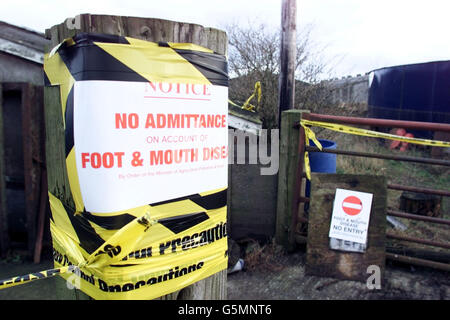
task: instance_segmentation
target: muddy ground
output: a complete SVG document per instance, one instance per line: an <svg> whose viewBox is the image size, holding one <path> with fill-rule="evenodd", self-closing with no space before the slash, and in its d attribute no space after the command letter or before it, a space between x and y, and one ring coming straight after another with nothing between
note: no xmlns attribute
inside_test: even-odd
<svg viewBox="0 0 450 320"><path fill-rule="evenodd" d="M242 271L234 273L228 275L228 299L247 299L264 300L268 299L283 300L379 300L393 299L397 300L401 299L424 300L450 300L450 277L449 273L420 267L416 267L387 263L385 272L384 281L381 289L368 289L366 283L305 275L305 262L306 254L302 251L291 254L277 257L278 263L282 265L281 270L268 270Z"/></svg>
<svg viewBox="0 0 450 320"><path fill-rule="evenodd" d="M435 300L450 300L450 277L449 273L437 271L432 269L387 263L383 285L381 289L368 290L366 283L351 281L344 281L331 278L326 278L305 275L305 252L300 250L290 254L279 253L272 255L269 263L261 263L257 266L245 265L243 270L228 275L228 299L237 300L372 300L392 299ZM56 278L50 278L11 288L0 290L0 300L50 300L73 299L73 296L65 296L54 289ZM51 259L47 259L40 264L36 265L22 261L4 261L0 263L0 280L9 277L47 269L52 267Z"/></svg>

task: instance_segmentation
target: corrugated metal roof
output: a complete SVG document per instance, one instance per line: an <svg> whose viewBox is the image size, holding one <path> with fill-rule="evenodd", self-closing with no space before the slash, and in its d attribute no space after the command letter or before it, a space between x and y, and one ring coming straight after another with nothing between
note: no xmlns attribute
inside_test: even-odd
<svg viewBox="0 0 450 320"><path fill-rule="evenodd" d="M45 46L51 43L46 39L44 34L23 27L19 27L2 21L0 21L0 51L37 63L42 64Z"/></svg>

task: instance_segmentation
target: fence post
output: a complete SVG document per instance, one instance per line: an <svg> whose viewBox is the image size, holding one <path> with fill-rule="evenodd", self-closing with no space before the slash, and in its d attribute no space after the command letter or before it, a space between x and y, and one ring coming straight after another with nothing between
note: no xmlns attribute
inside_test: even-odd
<svg viewBox="0 0 450 320"><path fill-rule="evenodd" d="M67 38L83 32L98 33L131 37L154 42L183 42L192 43L209 48L222 55L227 55L227 34L223 31L211 28L205 28L199 25L158 19L118 16L82 14L76 17L73 21L67 20L46 30L46 37L51 40L51 49ZM59 87L45 87L45 113L47 133L47 151L48 185L49 191L70 207L75 208L70 190L65 162L65 146L63 122L61 115L61 110L59 94ZM176 299L180 297L184 299L226 299L226 269L179 291L160 298L163 299ZM65 288L65 281L61 279L56 289L65 295L69 294ZM72 290L76 295L71 297L78 299L88 297L83 293Z"/></svg>
<svg viewBox="0 0 450 320"><path fill-rule="evenodd" d="M298 203L295 203L294 195L300 196L301 177L298 173L298 168L303 169L303 160L299 155L299 128L294 126L300 122L303 113L310 112L306 110L288 110L281 113L279 163L278 186L277 213L276 228L276 241L290 252L295 246L295 240L294 236L295 228L292 224L293 212L297 213Z"/></svg>

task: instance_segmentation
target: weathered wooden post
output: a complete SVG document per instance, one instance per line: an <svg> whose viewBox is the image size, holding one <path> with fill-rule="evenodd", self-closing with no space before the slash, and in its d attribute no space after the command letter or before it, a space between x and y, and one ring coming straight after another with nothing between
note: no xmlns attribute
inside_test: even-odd
<svg viewBox="0 0 450 320"><path fill-rule="evenodd" d="M82 14L73 19L68 19L63 23L52 27L46 31L46 36L51 40L52 48L48 48L47 52L66 39L81 33L98 33L119 36L124 36L154 42L160 42L191 43L205 47L219 54L227 55L227 37L224 31L211 28L205 28L199 25L158 19L102 15ZM49 192L58 198L67 208L76 208L70 189L68 173L66 166L66 158L64 126L61 111L60 92L58 86L45 88L45 112L47 133L46 137L47 155L48 181ZM179 291L166 295L161 299L226 299L226 270L222 270ZM129 290L133 284L125 284L122 290ZM79 292L72 290L76 298L80 298L79 294L84 295ZM172 278L179 271L164 275ZM65 283L61 279L61 287L65 287ZM213 229L216 234L224 232Z"/></svg>
<svg viewBox="0 0 450 320"><path fill-rule="evenodd" d="M294 107L295 85L295 75L296 43L296 0L282 0L281 27L280 62L279 89L279 125L281 122L281 113L286 110L293 109Z"/></svg>
<svg viewBox="0 0 450 320"><path fill-rule="evenodd" d="M297 170L299 162L299 129L294 128L294 124L299 124L301 117L301 112L298 110L294 110L295 84L296 31L296 0L283 0L281 14L280 70L278 92L278 124L280 131L279 167L278 178L277 203L276 241L290 251L295 247L293 220L296 220L296 216L298 212L298 203L293 204L295 192L299 196L301 185L299 182L301 178L297 176ZM300 127L300 132L304 131Z"/></svg>
<svg viewBox="0 0 450 320"><path fill-rule="evenodd" d="M298 126L303 115L308 110L286 110L281 115L280 152L278 182L277 217L276 226L276 241L285 248L290 251L295 248L295 223L297 219L299 204L295 199L299 199L301 192L301 182L304 162L300 152L304 149L304 136L303 129ZM303 145L300 144L303 139Z"/></svg>

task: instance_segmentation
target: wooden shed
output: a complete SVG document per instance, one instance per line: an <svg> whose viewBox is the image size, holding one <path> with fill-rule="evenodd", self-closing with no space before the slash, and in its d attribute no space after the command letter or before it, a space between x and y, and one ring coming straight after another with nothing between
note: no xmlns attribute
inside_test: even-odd
<svg viewBox="0 0 450 320"><path fill-rule="evenodd" d="M45 137L43 111L43 72L42 68L44 48L49 42L43 34L24 28L15 26L4 22L0 22L0 253L3 257L12 245L26 248L32 257L34 253L37 233L38 215L41 205L45 213L45 205L47 201L46 186L41 187L45 182L45 152L44 143Z"/></svg>

